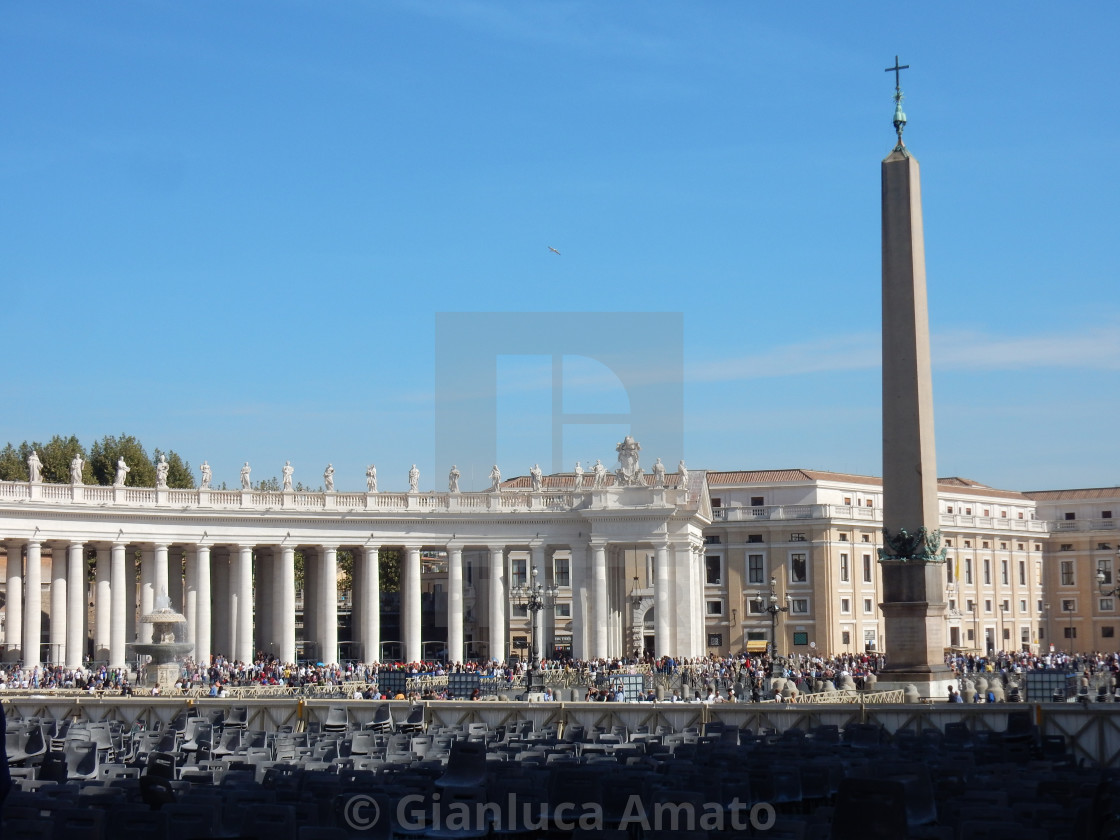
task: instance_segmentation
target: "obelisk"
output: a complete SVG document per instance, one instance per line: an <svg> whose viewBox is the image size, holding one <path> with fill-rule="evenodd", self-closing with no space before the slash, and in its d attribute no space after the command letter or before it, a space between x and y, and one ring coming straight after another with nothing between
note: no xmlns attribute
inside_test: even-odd
<svg viewBox="0 0 1120 840"><path fill-rule="evenodd" d="M921 697L945 696L951 673L944 663L945 628L944 573L945 552L940 543L927 301L919 167L901 139L906 122L898 73L903 68L895 59L896 82L894 124L898 142L882 164L882 375L884 546L879 552L883 581L884 640L887 663L880 684L896 686L915 684Z"/></svg>

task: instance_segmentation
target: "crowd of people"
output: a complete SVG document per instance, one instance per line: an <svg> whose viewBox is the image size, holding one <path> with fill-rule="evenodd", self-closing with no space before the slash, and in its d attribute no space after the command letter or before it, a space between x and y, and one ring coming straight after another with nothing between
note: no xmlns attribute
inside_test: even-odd
<svg viewBox="0 0 1120 840"><path fill-rule="evenodd" d="M744 652L734 656L685 658L643 656L587 659L543 659L539 664L548 695L556 684L588 686L584 699L608 702L655 699L654 691L648 687L638 696L628 697L616 675L651 674L668 688L663 699L717 702L766 698L774 678L783 678L803 694L825 681L853 685L858 691L868 687L887 662L883 654L872 652L823 656L802 654L774 657L768 653ZM363 699L443 699L448 696L443 680L431 680L431 687L405 692L395 688L382 690L382 684L401 685L401 680L384 680L385 674L402 674L405 678L442 677L452 674L477 674L491 689L509 686L525 677L530 667L524 659L505 661L355 663L284 663L261 651L249 664L215 655L205 667L189 658L183 661L173 692L202 687L212 696L223 696L231 688L279 686L297 689L347 687ZM1002 652L987 655L956 653L946 655L946 663L956 676L999 675L1005 679L1028 672L1050 670L1108 677L1120 684L1120 653L1095 652L1091 654ZM132 694L135 678L129 670L98 665L73 670L49 665L26 668L15 665L0 670L0 689L32 690L77 689L95 693Z"/></svg>

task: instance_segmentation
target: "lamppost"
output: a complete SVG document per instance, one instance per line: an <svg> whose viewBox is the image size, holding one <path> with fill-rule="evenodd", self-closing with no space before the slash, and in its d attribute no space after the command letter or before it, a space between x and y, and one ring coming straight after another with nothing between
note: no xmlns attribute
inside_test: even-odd
<svg viewBox="0 0 1120 840"><path fill-rule="evenodd" d="M530 692L543 690L543 676L540 672L539 653L537 642L537 626L538 614L542 609L554 607L559 588L554 584L548 585L537 582L537 569L533 566L528 584L520 584L512 588L510 594L510 601L517 606L524 606L530 618L530 665L527 677L526 698Z"/></svg>
<svg viewBox="0 0 1120 840"><path fill-rule="evenodd" d="M771 641L771 658L778 658L777 631L777 618L780 613L789 612L792 600L789 594L785 595L786 606L779 606L779 597L776 590L776 578L770 577L770 591L768 596L762 592L757 592L754 600L759 606L760 612L768 612L771 617L772 628Z"/></svg>
<svg viewBox="0 0 1120 840"><path fill-rule="evenodd" d="M1047 645L1048 647L1053 645L1052 627L1051 628L1050 616L1051 604L1047 602L1044 605L1044 610L1046 625L1046 629Z"/></svg>
<svg viewBox="0 0 1120 840"><path fill-rule="evenodd" d="M1064 610L1069 613L1069 629L1068 636L1070 648L1070 653L1073 653L1074 644L1073 643L1074 634L1073 627L1074 605L1073 599L1069 599L1064 602L1063 607Z"/></svg>

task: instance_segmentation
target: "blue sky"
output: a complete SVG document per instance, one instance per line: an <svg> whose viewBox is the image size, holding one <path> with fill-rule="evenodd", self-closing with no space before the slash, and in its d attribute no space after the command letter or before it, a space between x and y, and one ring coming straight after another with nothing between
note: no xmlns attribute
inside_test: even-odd
<svg viewBox="0 0 1120 840"><path fill-rule="evenodd" d="M0 442L75 433L85 442L122 431L212 466L217 480L234 483L243 460L263 479L289 459L311 485L333 461L339 489L363 487L365 464L377 462L383 489L405 489L409 464L419 464L423 487L443 488L449 464L433 464L435 312L670 312L683 314L684 452L642 453L713 469L800 467L879 474L879 163L893 144L890 64L902 57L908 145L922 165L939 470L1014 490L1120 484L1120 306L1117 302L1118 121L1109 88L1117 76L1119 7L1101 3L802 4L625 2L267 2L8 3L0 27L0 256L9 333L5 341ZM550 461L549 379L528 345L500 359L498 455L507 476ZM626 410L617 386L574 358L570 402ZM618 425L583 430L562 457L613 461ZM471 472L464 490L487 483Z"/></svg>

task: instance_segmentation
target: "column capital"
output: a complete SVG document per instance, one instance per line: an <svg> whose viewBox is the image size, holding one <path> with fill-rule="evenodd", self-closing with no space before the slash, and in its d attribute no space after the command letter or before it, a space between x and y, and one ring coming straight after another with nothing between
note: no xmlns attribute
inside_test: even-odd
<svg viewBox="0 0 1120 840"><path fill-rule="evenodd" d="M452 541L445 544L445 549L450 552L457 552L461 553L464 549L465 543L458 541Z"/></svg>

